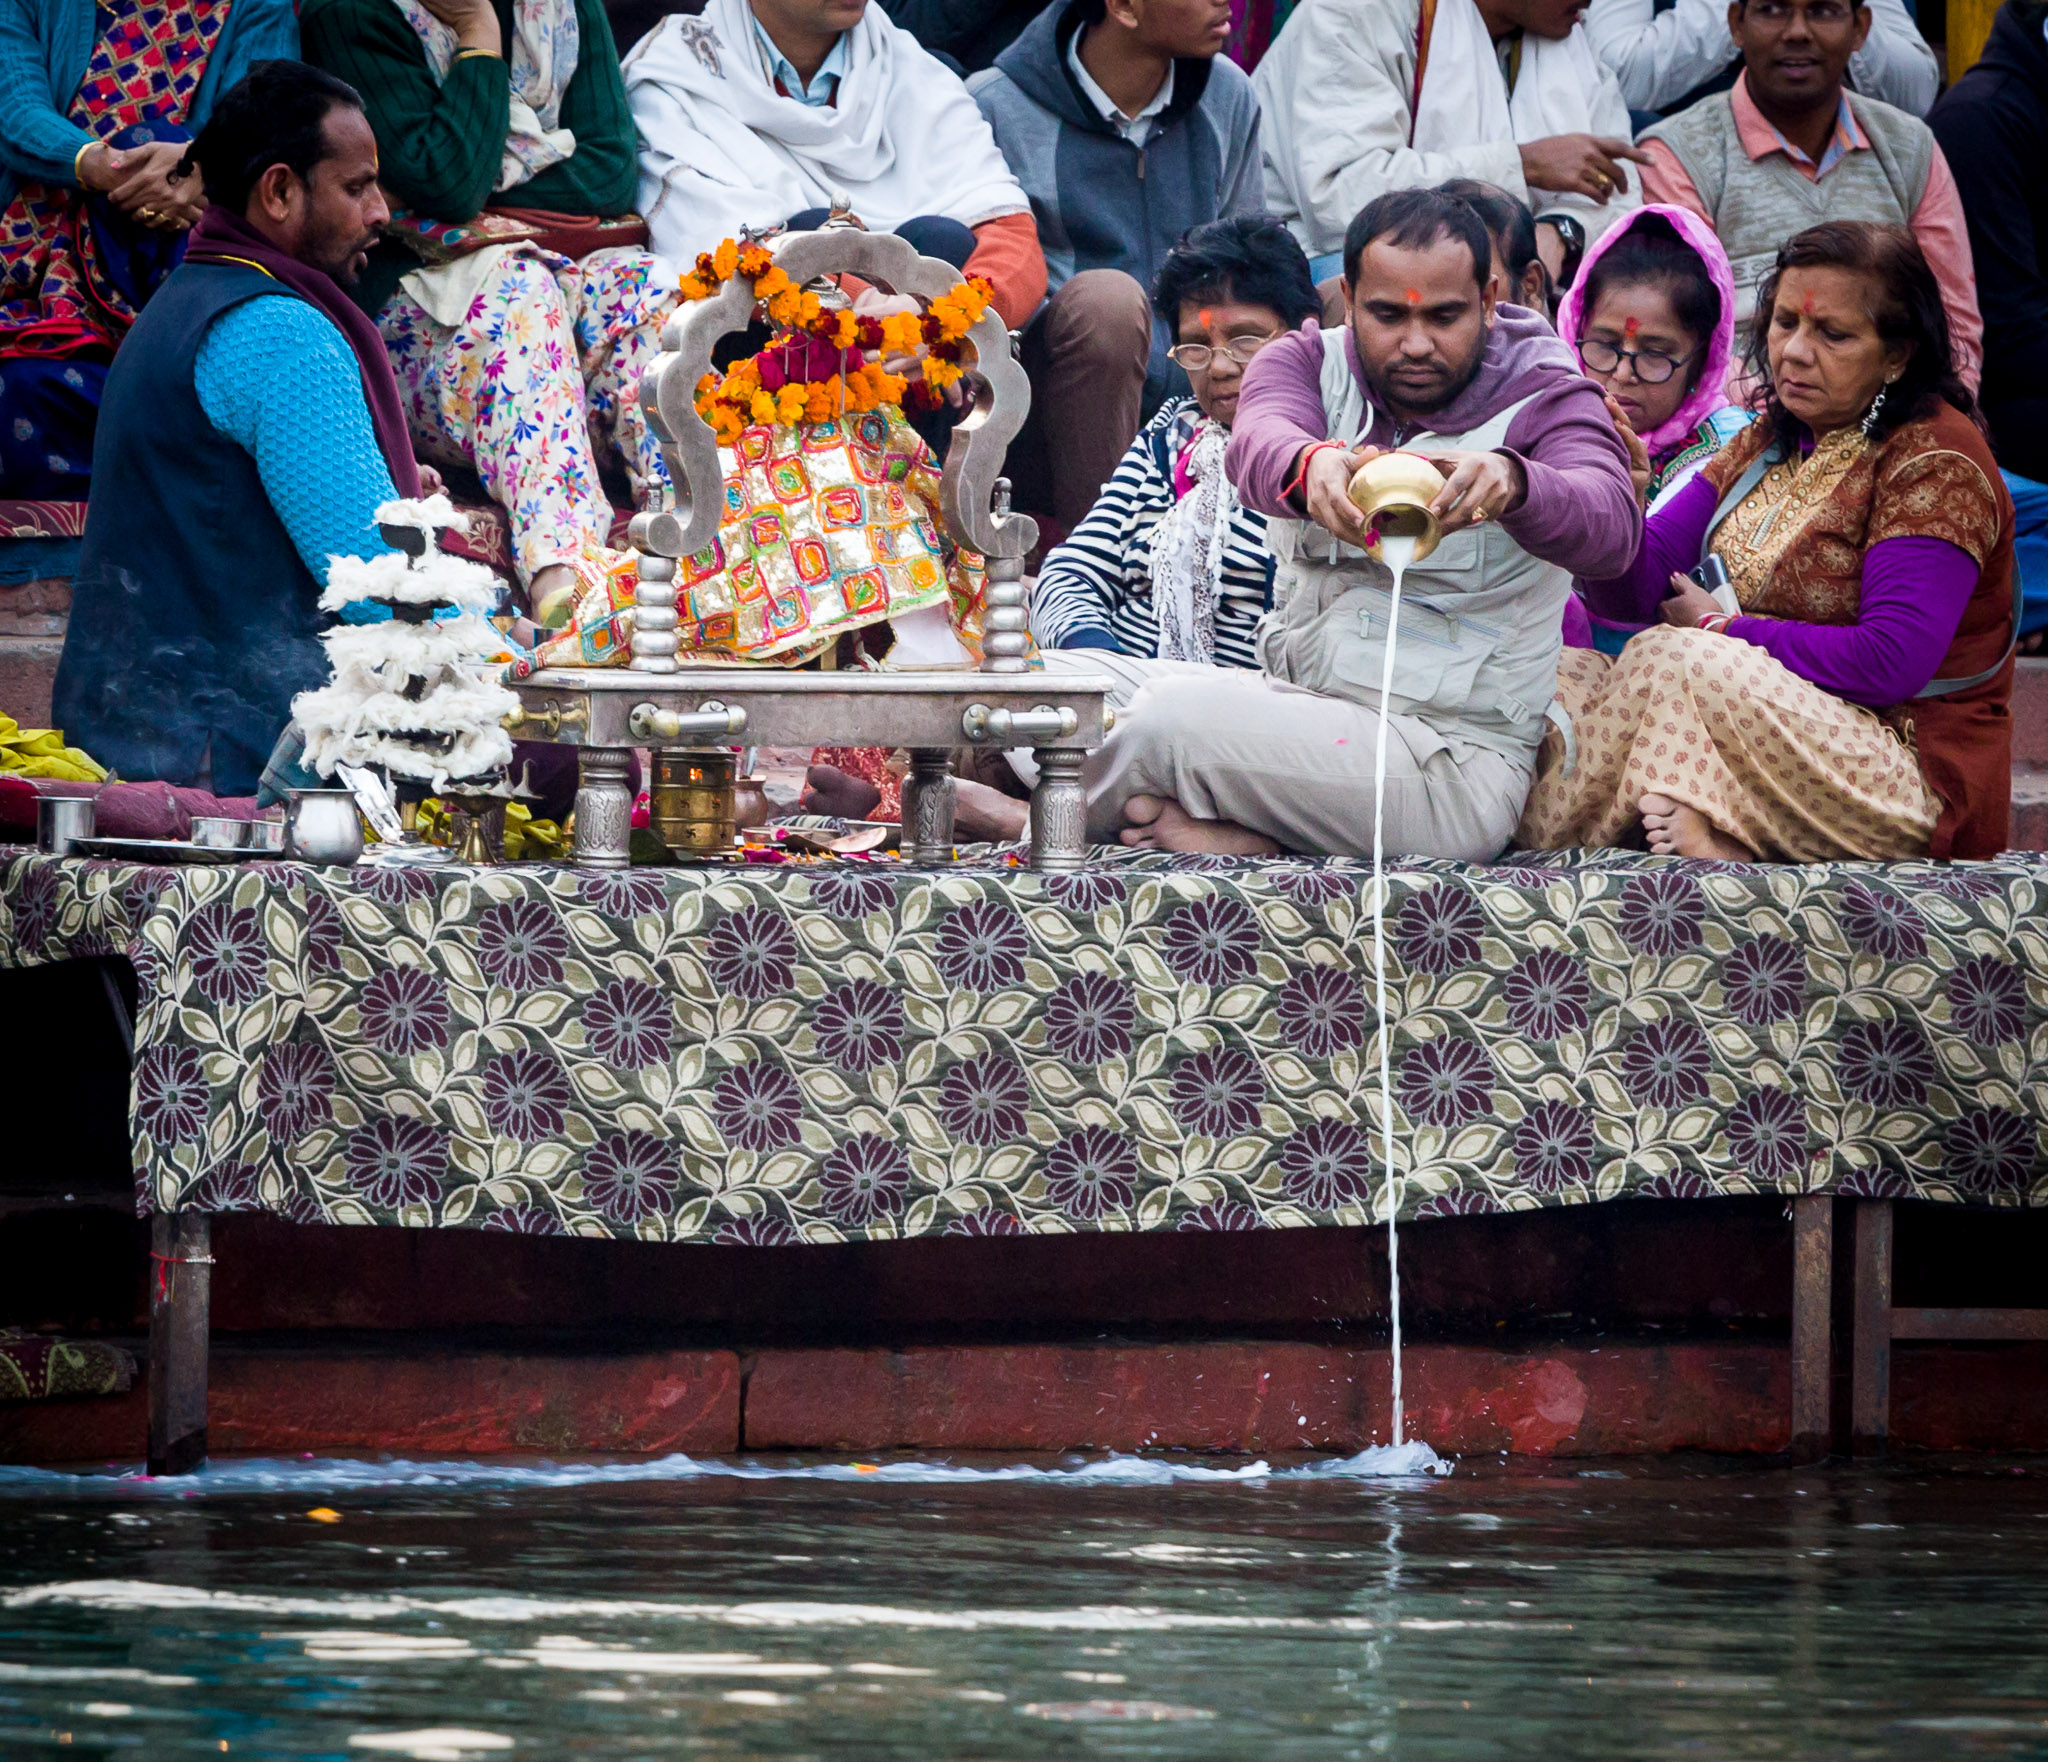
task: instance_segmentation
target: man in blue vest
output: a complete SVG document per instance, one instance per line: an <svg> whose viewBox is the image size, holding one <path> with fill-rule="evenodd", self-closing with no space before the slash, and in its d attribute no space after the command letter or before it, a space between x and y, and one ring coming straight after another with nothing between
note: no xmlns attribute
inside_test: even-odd
<svg viewBox="0 0 2048 1762"><path fill-rule="evenodd" d="M94 451L94 486L55 696L56 719L69 738L126 778L199 786L225 796L252 794L296 694L327 679L317 603L331 557L383 552L372 515L380 503L421 489L394 377L376 329L343 290L363 269L389 212L379 189L376 143L354 88L301 62L264 61L221 99L191 150L209 201L184 261L147 304L108 376Z"/></svg>

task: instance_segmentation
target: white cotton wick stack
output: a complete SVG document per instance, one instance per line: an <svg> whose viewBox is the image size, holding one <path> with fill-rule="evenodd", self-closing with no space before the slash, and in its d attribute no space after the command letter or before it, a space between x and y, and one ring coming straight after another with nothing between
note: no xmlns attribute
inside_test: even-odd
<svg viewBox="0 0 2048 1762"><path fill-rule="evenodd" d="M1380 540L1380 553L1392 576L1391 599L1382 674L1374 771L1374 805L1372 846L1374 955L1382 1145L1385 1170L1390 1289L1391 1355L1391 1444L1398 1448L1404 1441L1402 1342L1397 1225L1399 1194L1394 1158L1390 1064L1390 1025L1387 994L1384 911L1386 887L1383 828L1390 698L1393 686L1399 611L1405 570L1413 562L1418 540L1412 535L1384 534Z"/></svg>

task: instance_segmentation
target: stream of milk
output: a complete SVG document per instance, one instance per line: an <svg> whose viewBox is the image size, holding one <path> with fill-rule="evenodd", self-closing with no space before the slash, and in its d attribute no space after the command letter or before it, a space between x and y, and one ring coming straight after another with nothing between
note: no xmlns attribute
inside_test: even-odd
<svg viewBox="0 0 2048 1762"><path fill-rule="evenodd" d="M1379 554L1392 574L1391 601L1382 676L1374 772L1374 809L1372 838L1374 961L1376 1008L1379 1025L1379 1073L1383 1159L1386 1175L1392 1387L1391 1398L1391 1444L1398 1449L1404 1440L1403 1377L1397 1218L1399 1195L1394 1159L1390 1066L1390 1026L1387 995L1384 913L1386 886L1383 829L1389 701L1393 686L1399 611L1405 572L1416 556L1417 538L1413 535L1383 534Z"/></svg>

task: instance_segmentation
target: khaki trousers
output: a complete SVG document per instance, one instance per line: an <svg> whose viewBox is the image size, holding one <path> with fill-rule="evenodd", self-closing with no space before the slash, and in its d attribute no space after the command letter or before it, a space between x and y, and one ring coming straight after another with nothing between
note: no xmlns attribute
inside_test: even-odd
<svg viewBox="0 0 2048 1762"><path fill-rule="evenodd" d="M1082 650L1047 652L1047 671L1106 674L1115 680L1116 727L1085 768L1091 839L1113 842L1122 828L1124 803L1139 793L1171 799L1195 817L1225 820L1264 833L1291 850L1317 855L1370 856L1378 710L1277 682L1262 673ZM1487 860L1504 850L1528 795L1532 768L1481 748L1459 763L1436 732L1415 718L1389 718L1384 841L1388 855Z"/></svg>

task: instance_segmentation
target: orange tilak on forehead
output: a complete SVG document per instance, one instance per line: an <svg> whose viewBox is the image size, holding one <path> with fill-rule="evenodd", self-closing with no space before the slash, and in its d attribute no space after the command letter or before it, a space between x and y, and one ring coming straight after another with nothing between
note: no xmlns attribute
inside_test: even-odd
<svg viewBox="0 0 2048 1762"><path fill-rule="evenodd" d="M1421 292L1410 287L1405 294L1406 302L1412 309L1420 307L1423 302Z"/></svg>
<svg viewBox="0 0 2048 1762"><path fill-rule="evenodd" d="M1640 319L1632 315L1626 319L1623 327L1625 340L1634 340L1640 331Z"/></svg>
<svg viewBox="0 0 2048 1762"><path fill-rule="evenodd" d="M1800 308L1801 313L1809 318L1813 316L1816 308L1814 295L1809 291L1802 300Z"/></svg>

